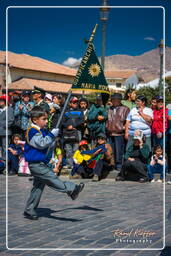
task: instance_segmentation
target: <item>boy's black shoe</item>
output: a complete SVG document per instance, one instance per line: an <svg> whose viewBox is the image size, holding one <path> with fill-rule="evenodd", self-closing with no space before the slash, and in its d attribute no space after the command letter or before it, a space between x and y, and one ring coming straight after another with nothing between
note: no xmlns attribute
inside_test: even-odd
<svg viewBox="0 0 171 256"><path fill-rule="evenodd" d="M22 214L27 218L33 220L38 220L38 216L36 215L32 215L28 214L26 211Z"/></svg>
<svg viewBox="0 0 171 256"><path fill-rule="evenodd" d="M71 200L75 200L78 196L79 194L83 189L85 185L84 183L80 183L78 186L77 184L75 188L72 193L71 195L70 193L70 197L73 199Z"/></svg>

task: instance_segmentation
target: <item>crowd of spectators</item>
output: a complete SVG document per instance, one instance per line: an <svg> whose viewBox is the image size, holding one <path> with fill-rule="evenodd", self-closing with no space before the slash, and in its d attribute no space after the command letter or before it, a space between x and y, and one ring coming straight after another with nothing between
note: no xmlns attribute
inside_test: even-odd
<svg viewBox="0 0 171 256"><path fill-rule="evenodd" d="M164 165L166 171L171 172L171 103L165 107L162 96L154 96L149 103L144 95L136 95L135 89L130 89L126 91L124 100L121 93L116 93L112 94L106 105L104 105L102 95L98 93L95 102L90 102L85 98L73 96L70 100L60 125L60 132L53 152L51 152L51 159L49 163L53 168L56 175L60 175L62 168L66 168L72 177L90 178L94 181L99 181L107 176L110 171L117 170L118 174L115 181L132 180L142 182L150 181L155 182L155 173L160 173L160 177L159 182L162 182L164 175ZM8 168L8 175L30 175L28 165L24 158L24 145L27 138L27 131L31 125L30 117L30 113L34 107L39 106L48 113L48 120L47 129L51 130L55 128L65 101L65 96L58 94L50 94L36 88L33 92L25 91L19 96L11 97L5 94L0 97L0 171L5 173ZM164 144L166 154L163 156ZM7 138L6 137L6 120L7 122ZM6 151L6 142L8 145ZM6 159L6 152L8 154Z"/></svg>

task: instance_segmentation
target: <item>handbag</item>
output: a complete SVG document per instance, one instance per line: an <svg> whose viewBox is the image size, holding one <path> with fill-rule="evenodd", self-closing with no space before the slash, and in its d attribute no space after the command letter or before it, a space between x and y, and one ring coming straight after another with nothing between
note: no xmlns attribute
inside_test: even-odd
<svg viewBox="0 0 171 256"><path fill-rule="evenodd" d="M27 163L24 157L21 157L19 161L19 163L18 176L31 176L31 175L28 165L28 161Z"/></svg>
<svg viewBox="0 0 171 256"><path fill-rule="evenodd" d="M64 142L67 143L74 143L79 142L79 137L78 130L69 130L65 129L64 131L63 129L63 134Z"/></svg>

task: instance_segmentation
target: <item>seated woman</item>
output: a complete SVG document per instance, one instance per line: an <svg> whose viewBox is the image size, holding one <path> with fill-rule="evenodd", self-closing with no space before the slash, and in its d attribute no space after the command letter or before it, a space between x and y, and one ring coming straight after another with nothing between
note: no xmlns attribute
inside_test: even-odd
<svg viewBox="0 0 171 256"><path fill-rule="evenodd" d="M77 177L77 175L81 176L83 178L89 178L89 169L86 161L90 160L91 156L91 154L82 154L82 152L89 150L88 143L86 140L81 140L83 141L80 141L78 150L76 150L73 156L74 164L73 168L71 172L71 176Z"/></svg>
<svg viewBox="0 0 171 256"><path fill-rule="evenodd" d="M130 180L142 182L148 181L146 164L147 164L149 158L150 152L149 146L145 143L145 137L142 132L143 131L136 130L134 134L134 137L133 144L129 146L127 152L126 150L125 159L126 160L123 165L121 171L116 178L116 181L126 180Z"/></svg>

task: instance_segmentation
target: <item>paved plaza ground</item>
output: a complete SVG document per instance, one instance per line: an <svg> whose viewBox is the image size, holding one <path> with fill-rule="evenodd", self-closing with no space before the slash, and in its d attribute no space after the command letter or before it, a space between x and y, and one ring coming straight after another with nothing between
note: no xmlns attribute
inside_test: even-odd
<svg viewBox="0 0 171 256"><path fill-rule="evenodd" d="M0 195L1 201L1 226L0 241L2 250L0 255L21 255L25 256L40 255L67 255L65 256L74 255L96 255L108 255L125 256L140 255L146 256L171 255L171 185L166 185L166 246L164 250L149 250L163 247L163 184L153 183L148 183L142 184L134 182L116 182L112 179L108 179L97 182L93 182L90 180L85 180L86 185L84 190L76 201L72 201L67 195L54 191L47 187L45 188L38 210L39 220L33 221L24 218L22 214L28 196L33 183L26 177L12 176L8 177L8 246L10 250L5 249L5 176L1 175L1 191ZM76 251L70 250L49 250L57 248L64 249L76 248ZM148 248L148 251L142 251L141 248ZM28 250L34 248L39 248L42 250ZM95 248L104 249L96 252ZM125 252L119 248L127 248ZM79 184L79 179L73 181ZM140 248L133 251L131 248ZM17 248L21 250L13 250L13 248ZM61 179L68 179L66 176ZM84 250L89 248L91 250ZM25 250L20 249L25 248Z"/></svg>

